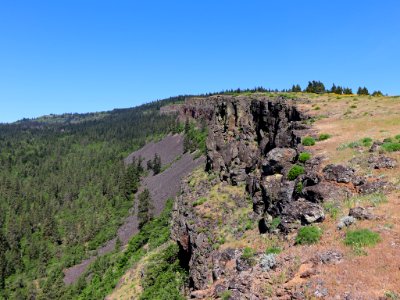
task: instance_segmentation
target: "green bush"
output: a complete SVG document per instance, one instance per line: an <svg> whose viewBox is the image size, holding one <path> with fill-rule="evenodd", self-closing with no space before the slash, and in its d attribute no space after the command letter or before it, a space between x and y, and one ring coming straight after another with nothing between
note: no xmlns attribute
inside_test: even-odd
<svg viewBox="0 0 400 300"><path fill-rule="evenodd" d="M295 244L313 244L317 243L320 239L322 235L322 232L320 228L316 226L312 225L310 226L306 226L299 229L295 242L297 243Z"/></svg>
<svg viewBox="0 0 400 300"><path fill-rule="evenodd" d="M304 174L304 167L299 165L294 165L289 171L287 176L289 180L295 180L299 175Z"/></svg>
<svg viewBox="0 0 400 300"><path fill-rule="evenodd" d="M311 154L307 152L301 152L299 155L299 156L298 160L303 163L304 163L311 158Z"/></svg>
<svg viewBox="0 0 400 300"><path fill-rule="evenodd" d="M324 134L320 134L318 140L321 141L329 139L331 136L330 134L322 133Z"/></svg>
<svg viewBox="0 0 400 300"><path fill-rule="evenodd" d="M400 151L400 142L387 142L383 143L381 147L385 150L385 151L390 152Z"/></svg>
<svg viewBox="0 0 400 300"><path fill-rule="evenodd" d="M143 292L140 296L139 300L146 300L181 299L185 299L180 293L180 289L183 285L186 279L186 272L180 265L178 254L179 249L176 243L173 243L160 253L156 254L149 259L149 261L144 270L144 276L142 277L141 284L143 288Z"/></svg>
<svg viewBox="0 0 400 300"><path fill-rule="evenodd" d="M400 134L399 134L395 136L395 139L400 140Z"/></svg>
<svg viewBox="0 0 400 300"><path fill-rule="evenodd" d="M311 146L315 145L315 139L313 137L307 136L306 138L305 136L302 140L302 144L305 146Z"/></svg>
<svg viewBox="0 0 400 300"><path fill-rule="evenodd" d="M349 230L346 234L345 240L344 241L345 245L355 247L373 246L375 245L381 240L379 234L368 229L358 229L354 230Z"/></svg>

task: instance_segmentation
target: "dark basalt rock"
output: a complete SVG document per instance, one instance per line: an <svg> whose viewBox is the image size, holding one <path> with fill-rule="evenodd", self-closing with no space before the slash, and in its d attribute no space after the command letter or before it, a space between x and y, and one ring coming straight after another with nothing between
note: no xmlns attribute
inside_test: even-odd
<svg viewBox="0 0 400 300"><path fill-rule="evenodd" d="M396 167L397 165L397 160L383 155L378 155L380 156L371 156L368 158L368 162L370 167L376 169L391 169Z"/></svg>
<svg viewBox="0 0 400 300"><path fill-rule="evenodd" d="M354 207L356 208L351 208L349 211L349 216L351 216L357 219L362 220L371 220L376 218L368 209L361 207Z"/></svg>
<svg viewBox="0 0 400 300"><path fill-rule="evenodd" d="M351 183L354 178L355 174L355 170L349 167L343 166L344 165L340 165L328 164L323 170L324 175L325 179L330 181L334 181L338 183Z"/></svg>
<svg viewBox="0 0 400 300"><path fill-rule="evenodd" d="M322 221L325 219L324 210L319 204L310 202L302 198L298 199L298 200L290 202L283 210L281 214L282 223L285 224L289 223L293 223L297 220L300 220L303 225L309 224Z"/></svg>
<svg viewBox="0 0 400 300"><path fill-rule="evenodd" d="M370 182L367 182L363 184L358 187L358 192L362 194L370 194L375 192L379 192L389 188L390 186L390 184L388 182L384 181L374 181Z"/></svg>
<svg viewBox="0 0 400 300"><path fill-rule="evenodd" d="M265 158L262 162L262 169L263 175L272 175L278 173L282 174L286 174L292 165L297 154L295 149L288 148L275 148L268 152Z"/></svg>

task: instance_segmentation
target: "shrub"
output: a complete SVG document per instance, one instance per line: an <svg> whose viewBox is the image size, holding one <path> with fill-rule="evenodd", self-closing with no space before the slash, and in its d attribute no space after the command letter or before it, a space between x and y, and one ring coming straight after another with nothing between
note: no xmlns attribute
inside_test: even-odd
<svg viewBox="0 0 400 300"><path fill-rule="evenodd" d="M306 138L305 136L302 140L302 144L305 146L311 146L315 145L315 139L313 137L307 136Z"/></svg>
<svg viewBox="0 0 400 300"><path fill-rule="evenodd" d="M385 151L390 152L400 151L400 142L387 142L383 143L381 147L385 150Z"/></svg>
<svg viewBox="0 0 400 300"><path fill-rule="evenodd" d="M368 229L357 229L355 230L349 230L346 234L345 240L344 241L345 245L355 247L355 248L367 246L373 246L377 244L380 240L380 238L379 234Z"/></svg>
<svg viewBox="0 0 400 300"><path fill-rule="evenodd" d="M303 163L304 163L311 158L311 154L307 152L301 152L299 155L299 156L298 160Z"/></svg>
<svg viewBox="0 0 400 300"><path fill-rule="evenodd" d="M330 134L324 133L322 135L321 133L318 139L320 141L326 140L330 138L331 136Z"/></svg>
<svg viewBox="0 0 400 300"><path fill-rule="evenodd" d="M230 299L231 295L232 297L232 292L229 290L224 291L221 295L221 299L223 300L227 300Z"/></svg>
<svg viewBox="0 0 400 300"><path fill-rule="evenodd" d="M298 182L296 186L296 192L299 194L301 194L303 190L303 184L302 182Z"/></svg>
<svg viewBox="0 0 400 300"><path fill-rule="evenodd" d="M304 174L304 167L299 165L294 165L289 171L287 176L289 180L295 180L299 175Z"/></svg>
<svg viewBox="0 0 400 300"><path fill-rule="evenodd" d="M297 243L295 244L313 244L317 243L320 239L322 235L321 229L316 226L312 225L310 226L306 226L299 229L295 242Z"/></svg>
<svg viewBox="0 0 400 300"><path fill-rule="evenodd" d="M400 140L400 134L399 134L395 136L395 139Z"/></svg>

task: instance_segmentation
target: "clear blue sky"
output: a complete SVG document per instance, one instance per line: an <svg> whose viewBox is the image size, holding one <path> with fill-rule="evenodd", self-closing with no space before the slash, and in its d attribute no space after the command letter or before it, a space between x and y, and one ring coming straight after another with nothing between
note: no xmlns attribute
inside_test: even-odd
<svg viewBox="0 0 400 300"><path fill-rule="evenodd" d="M364 1L316 1L266 1L203 0L199 1L132 1L69 0L33 1L10 0L0 2L0 122L9 122L25 117L33 117L50 113L98 111L121 107L129 107L156 99L181 94L211 92L229 88L262 86L281 89L298 82L303 88L309 80L321 80L329 87L334 83L355 88L366 85L370 90L379 89L388 94L400 94L400 0Z"/></svg>

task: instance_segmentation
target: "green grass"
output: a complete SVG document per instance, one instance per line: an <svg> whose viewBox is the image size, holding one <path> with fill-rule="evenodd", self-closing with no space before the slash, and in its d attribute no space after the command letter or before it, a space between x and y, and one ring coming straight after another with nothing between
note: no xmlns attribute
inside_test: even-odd
<svg viewBox="0 0 400 300"><path fill-rule="evenodd" d="M267 248L265 252L265 254L278 254L282 252L282 248L277 246L274 246Z"/></svg>
<svg viewBox="0 0 400 300"><path fill-rule="evenodd" d="M270 224L268 225L270 225L270 229L273 230L277 229L278 227L281 223L281 218L279 217L275 217L277 218L273 218Z"/></svg>
<svg viewBox="0 0 400 300"><path fill-rule="evenodd" d="M318 140L321 141L329 139L331 136L330 134L324 133L322 134L320 134Z"/></svg>
<svg viewBox="0 0 400 300"><path fill-rule="evenodd" d="M354 252L358 255L366 255L366 253L363 248L364 247L371 247L375 245L382 240L381 239L379 235L379 234L368 229L357 229L355 230L351 230L347 231L346 236L344 240L344 244L353 248Z"/></svg>
<svg viewBox="0 0 400 300"><path fill-rule="evenodd" d="M201 197L198 199L194 202L193 202L192 206L194 207L204 204L208 199L204 197Z"/></svg>
<svg viewBox="0 0 400 300"><path fill-rule="evenodd" d="M256 260L254 256L256 255L256 253L253 249L249 247L245 247L243 250L243 252L241 258L247 262L250 266L254 266L256 264Z"/></svg>
<svg viewBox="0 0 400 300"><path fill-rule="evenodd" d="M326 213L330 215L332 219L336 219L339 213L340 213L340 209L335 203L331 201L332 202L327 202L323 203L323 207Z"/></svg>
<svg viewBox="0 0 400 300"><path fill-rule="evenodd" d="M383 143L381 147L385 150L385 151L390 152L400 151L400 142L387 142Z"/></svg>
<svg viewBox="0 0 400 300"><path fill-rule="evenodd" d="M387 203L387 198L385 194L381 193L370 193L372 194L363 195L359 195L349 198L345 200L346 207L351 208L361 204L366 203L375 207L383 203Z"/></svg>
<svg viewBox="0 0 400 300"><path fill-rule="evenodd" d="M308 245L317 243L320 239L322 235L322 230L318 227L314 225L310 225L310 226L301 227L298 232L295 242L297 244L301 245L308 244Z"/></svg>
<svg viewBox="0 0 400 300"><path fill-rule="evenodd" d="M301 162L304 163L311 158L311 154L307 152L301 152L299 155L298 159L300 163Z"/></svg>
<svg viewBox="0 0 400 300"><path fill-rule="evenodd" d="M295 180L299 175L304 174L305 171L303 166L298 165L294 165L289 171L287 176L290 181Z"/></svg>
<svg viewBox="0 0 400 300"><path fill-rule="evenodd" d="M243 249L243 253L241 257L243 259L244 259L248 260L253 258L255 254L255 252L252 248L248 247L246 247Z"/></svg>
<svg viewBox="0 0 400 300"><path fill-rule="evenodd" d="M366 138L361 139L361 142L364 147L369 147L371 146L373 141L372 138L368 137L364 137Z"/></svg>
<svg viewBox="0 0 400 300"><path fill-rule="evenodd" d="M315 139L313 137L307 136L308 137L304 137L302 140L302 145L307 146L311 146L315 145Z"/></svg>
<svg viewBox="0 0 400 300"><path fill-rule="evenodd" d="M386 291L384 294L384 295L386 298L387 299L394 300L398 300L400 299L400 295L393 291Z"/></svg>

